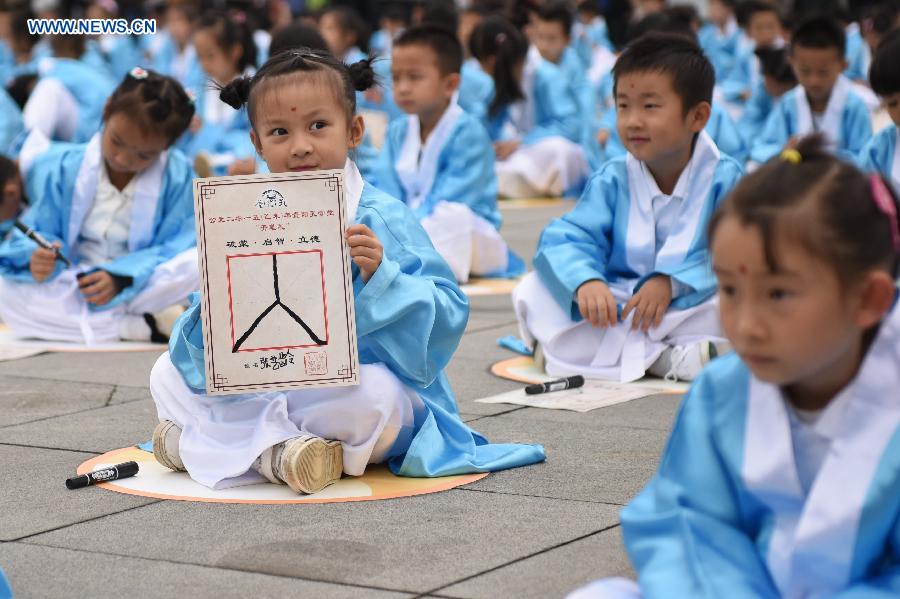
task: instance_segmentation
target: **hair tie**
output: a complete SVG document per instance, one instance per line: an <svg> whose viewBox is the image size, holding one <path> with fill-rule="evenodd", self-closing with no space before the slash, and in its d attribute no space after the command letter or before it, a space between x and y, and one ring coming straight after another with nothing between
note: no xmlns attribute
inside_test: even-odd
<svg viewBox="0 0 900 599"><path fill-rule="evenodd" d="M798 150L792 148L783 150L779 157L786 162L796 165L800 164L802 161L802 156Z"/></svg>
<svg viewBox="0 0 900 599"><path fill-rule="evenodd" d="M870 174L870 184L873 200L878 210L888 217L891 229L892 243L896 252L900 252L900 227L898 227L898 221L896 205L882 178L877 174Z"/></svg>
<svg viewBox="0 0 900 599"><path fill-rule="evenodd" d="M129 76L135 79L140 80L146 79L148 76L148 72L144 69L140 67L134 67L128 72Z"/></svg>
<svg viewBox="0 0 900 599"><path fill-rule="evenodd" d="M506 41L507 37L506 33L500 32L502 33L498 33L495 39L497 46L501 45Z"/></svg>

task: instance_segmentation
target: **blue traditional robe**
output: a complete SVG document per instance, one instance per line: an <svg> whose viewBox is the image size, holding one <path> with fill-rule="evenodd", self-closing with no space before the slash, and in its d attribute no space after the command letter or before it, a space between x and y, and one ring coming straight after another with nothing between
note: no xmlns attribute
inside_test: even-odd
<svg viewBox="0 0 900 599"><path fill-rule="evenodd" d="M390 121L405 116L393 100L392 88L391 57L387 56L373 61L372 68L375 73L376 87L371 89L377 89L381 94L381 102L370 101L366 96L366 92L357 92L357 109L361 111L368 110L386 113ZM343 60L345 64L350 65L368 57L359 48L353 47L348 51Z"/></svg>
<svg viewBox="0 0 900 599"><path fill-rule="evenodd" d="M611 160L590 178L583 195L571 212L550 222L541 235L534 261L534 268L556 302L578 323L582 318L575 299L578 286L595 278L613 287L626 287L635 294L648 279L658 275L667 275L675 282L671 309L690 308L712 297L715 292L716 280L709 267L706 224L720 203L742 175L741 166L730 157L720 154L707 134L701 133L689 164L690 172L683 173L674 193L683 195L678 214L662 245L658 248L653 201L654 194L648 183L646 167L630 155Z"/></svg>
<svg viewBox="0 0 900 599"><path fill-rule="evenodd" d="M192 89L196 94L207 86L207 76L203 71L197 58L195 47L189 43L184 50L183 55L179 56L179 51L175 42L167 32L164 31L158 34L158 38L150 40L151 36L145 36L153 47L147 47L148 52L152 50L153 54L151 62L152 69L160 73L173 77L187 89Z"/></svg>
<svg viewBox="0 0 900 599"><path fill-rule="evenodd" d="M801 425L827 444L823 462L810 473L802 458L807 448L798 444L798 422L779 387L757 380L736 354L715 360L695 381L681 408L655 477L621 513L624 543L637 573L643 597L775 598L780 597L897 597L900 593L900 408L895 392L900 385L900 310L895 306L885 319L854 380L833 399L813 425ZM811 486L803 484L804 473L813 475Z"/></svg>
<svg viewBox="0 0 900 599"><path fill-rule="evenodd" d="M849 79L856 81L868 81L868 72L871 61L871 52L867 44L860 31L859 23L852 23L846 29L846 41L845 56L848 66L844 73Z"/></svg>
<svg viewBox="0 0 900 599"><path fill-rule="evenodd" d="M5 89L0 86L0 154L10 157L14 156L15 150L16 140L23 131L24 127L22 113L19 107Z"/></svg>
<svg viewBox="0 0 900 599"><path fill-rule="evenodd" d="M389 468L398 476L429 477L499 470L540 462L545 458L543 447L536 445L489 444L486 439L463 423L459 416L455 398L443 370L457 348L468 318L468 303L446 264L434 250L428 237L413 214L404 204L366 183L362 190L354 220L371 228L383 245L384 256L380 266L368 282L364 283L356 266L352 266L359 359L361 364L383 363L407 386L421 398L425 409L416 415L414 436L405 452L390 459ZM187 385L199 393L205 393L204 344L199 294L194 294L192 305L176 324L169 346L171 359Z"/></svg>
<svg viewBox="0 0 900 599"><path fill-rule="evenodd" d="M767 91L764 82L760 80L754 88L751 96L745 105L737 125L738 130L749 149L764 128L769 116L774 108L777 100L772 98Z"/></svg>
<svg viewBox="0 0 900 599"><path fill-rule="evenodd" d="M481 122L486 122L489 104L494 94L494 82L490 75L484 72L474 58L463 63L461 71L460 85L458 91L457 103L468 113Z"/></svg>
<svg viewBox="0 0 900 599"><path fill-rule="evenodd" d="M585 24L578 20L572 25L572 38L571 47L575 52L585 70L590 68L595 48L602 46L613 52L614 49L608 37L608 28L604 19L598 16L592 19L589 23Z"/></svg>
<svg viewBox="0 0 900 599"><path fill-rule="evenodd" d="M698 33L698 42L714 67L717 80L724 78L731 69L738 51L738 45L742 34L733 16L726 25L724 31L720 30L718 26L713 23L703 25Z"/></svg>
<svg viewBox="0 0 900 599"><path fill-rule="evenodd" d="M155 268L196 243L193 220L192 169L183 155L176 150L168 150L137 176L128 244L129 253L98 267L114 275L132 278L132 284L120 291L109 303L99 307L90 304L90 310L105 310L127 302L145 287ZM86 144L54 143L25 166L25 195L33 202L22 219L25 224L39 232L46 240L62 242L61 252L77 265L79 261L78 241L82 225L93 204L100 168L104 168L100 148L100 132ZM17 230L0 247L0 275L16 281L33 282L29 267L31 255L38 246ZM56 277L66 266L57 260L51 279Z"/></svg>
<svg viewBox="0 0 900 599"><path fill-rule="evenodd" d="M853 90L850 80L841 76L833 88L825 111L822 115L820 125L811 111L804 89L799 86L784 94L769 117L763 130L751 148L751 160L762 163L780 152L791 137L819 132L824 134L831 150L843 158L854 161L872 134L869 109L864 102Z"/></svg>
<svg viewBox="0 0 900 599"><path fill-rule="evenodd" d="M82 61L68 58L50 58L41 61L39 68L40 78L52 78L58 80L72 96L78 105L78 122L71 143L82 143L88 141L101 126L103 110L107 100L116 87L116 82L105 72L96 70Z"/></svg>
<svg viewBox="0 0 900 599"><path fill-rule="evenodd" d="M861 167L866 170L880 173L886 180L891 181L896 191L900 194L900 152L896 152L900 141L900 130L893 124L882 130L869 141L860 153L859 162Z"/></svg>

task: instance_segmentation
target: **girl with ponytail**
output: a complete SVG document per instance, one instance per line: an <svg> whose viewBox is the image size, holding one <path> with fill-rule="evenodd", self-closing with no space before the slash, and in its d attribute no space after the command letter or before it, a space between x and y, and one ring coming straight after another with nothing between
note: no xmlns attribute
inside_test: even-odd
<svg viewBox="0 0 900 599"><path fill-rule="evenodd" d="M558 196L568 193L578 194L590 169L580 142L583 125L577 97L559 67L542 59L535 47L530 48L524 37L511 23L499 16L485 18L473 31L469 41L470 51L481 67L494 80L494 95L489 105L486 126L495 144L499 196L508 198Z"/></svg>
<svg viewBox="0 0 900 599"><path fill-rule="evenodd" d="M136 67L129 72L107 100L103 113L103 127L85 144L52 144L37 129L31 132L18 157L27 196L35 201L20 220L54 245L54 250L41 248L17 229L0 247L0 317L16 336L89 344L128 340L163 340L183 307L179 307L199 282L193 220L192 171L185 155L171 147L187 128L195 110L189 96L174 79ZM71 261L70 265L58 258L60 254Z"/></svg>
<svg viewBox="0 0 900 599"><path fill-rule="evenodd" d="M444 369L459 342L468 318L468 303L447 266L407 205L364 182L351 156L364 137L364 123L356 111L356 92L371 88L375 78L368 59L347 66L328 53L303 49L284 51L270 58L253 77L238 78L222 88L220 98L235 108L245 107L252 126L250 139L272 173L343 168L349 227L345 236L352 264L360 366L359 386L232 395L227 402L205 394L204 343L200 293L193 295L191 308L177 321L168 349L152 369L150 384L160 421L152 436L157 461L174 470L187 471L194 480L213 488L268 481L286 485L300 493L315 493L346 475L360 476L368 464L386 462L395 474L414 477L447 475L515 467L544 459L541 446L491 445L461 421ZM303 272L281 274L290 278L305 277Z"/></svg>

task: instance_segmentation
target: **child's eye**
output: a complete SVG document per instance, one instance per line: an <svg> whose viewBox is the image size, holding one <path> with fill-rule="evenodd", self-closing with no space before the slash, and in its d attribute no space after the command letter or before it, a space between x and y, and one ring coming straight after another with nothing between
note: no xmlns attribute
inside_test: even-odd
<svg viewBox="0 0 900 599"><path fill-rule="evenodd" d="M648 109L652 109L657 108L660 106L657 104L645 104L645 108Z"/></svg>
<svg viewBox="0 0 900 599"><path fill-rule="evenodd" d="M775 300L781 300L786 299L792 295L792 292L786 289L777 288L770 290L769 295L770 299Z"/></svg>
<svg viewBox="0 0 900 599"><path fill-rule="evenodd" d="M311 129L314 130L320 130L326 127L327 123L323 121L316 121L311 125Z"/></svg>
<svg viewBox="0 0 900 599"><path fill-rule="evenodd" d="M282 136L287 134L287 133L286 129L282 128L274 128L270 133L270 135L275 136Z"/></svg>
<svg viewBox="0 0 900 599"><path fill-rule="evenodd" d="M735 286L731 285L720 285L719 289L721 294L728 297L732 297L735 296L737 291Z"/></svg>

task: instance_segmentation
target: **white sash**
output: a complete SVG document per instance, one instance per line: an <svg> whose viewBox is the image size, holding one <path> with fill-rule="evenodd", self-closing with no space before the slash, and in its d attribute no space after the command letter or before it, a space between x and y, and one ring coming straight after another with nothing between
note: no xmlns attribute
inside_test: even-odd
<svg viewBox="0 0 900 599"><path fill-rule="evenodd" d="M852 85L847 78L841 75L838 79L830 95L822 121L821 133L825 135L832 150L841 142L841 128L843 114ZM804 89L798 86L795 93L797 114L798 135L807 135L816 131L811 109Z"/></svg>
<svg viewBox="0 0 900 599"><path fill-rule="evenodd" d="M794 458L787 406L778 387L751 378L745 434L742 477L747 490L771 509L776 519L766 559L776 585L783 596L822 596L836 593L849 584L860 518L871 483L887 446L900 427L900 406L895 393L885 392L900 387L900 349L900 309L896 308L887 316L856 377L825 409L815 427L816 433L832 441L828 452L806 498L801 488Z"/></svg>
<svg viewBox="0 0 900 599"><path fill-rule="evenodd" d="M135 189L129 233L129 251L135 251L148 246L152 241L162 181L168 157L168 151L163 151L152 164L136 175ZM75 248L83 223L95 200L99 174L99 169L103 167L101 147L102 131L94 135L87 145L75 182L72 198L67 242L70 248Z"/></svg>
<svg viewBox="0 0 900 599"><path fill-rule="evenodd" d="M672 268L683 262L698 231L698 223L711 189L714 174L720 158L719 152L709 135L704 130L699 135L691 158L681 175L675 189L686 187L677 218L658 253L656 249L656 229L652 202L654 193L649 181L649 172L645 174L642 164L629 153L626 158L630 199L626 243L627 262L630 268L640 276L644 276L656 270Z"/></svg>
<svg viewBox="0 0 900 599"><path fill-rule="evenodd" d="M421 141L419 116L413 115L407 116L407 129L405 138L395 164L396 171L407 198L406 202L412 210L418 208L425 199L433 186L439 157L452 131L457 120L464 111L456 103L451 103L438 122L426 141L423 149Z"/></svg>

